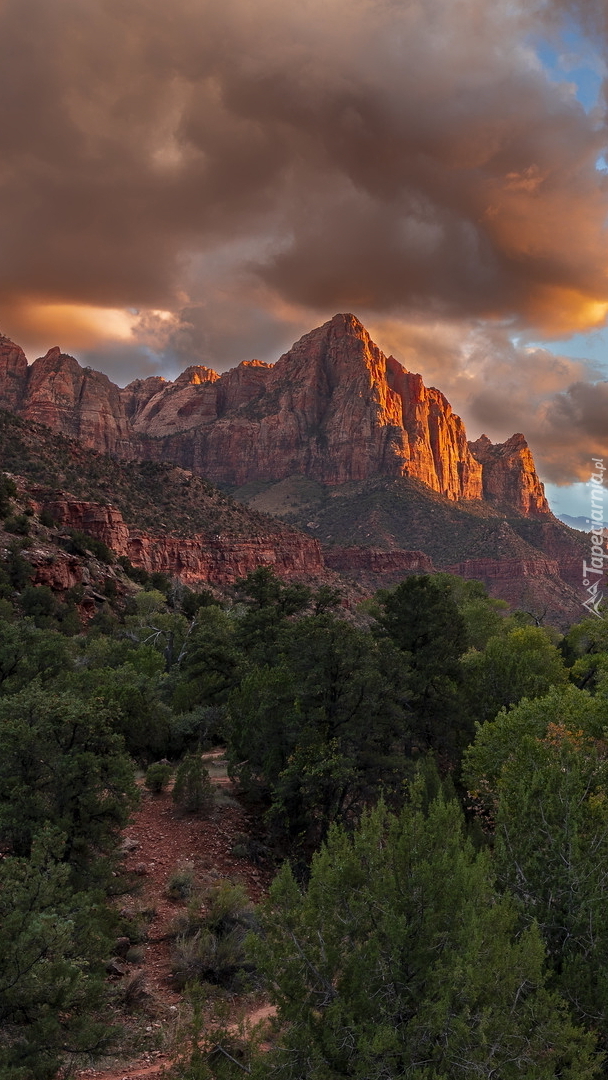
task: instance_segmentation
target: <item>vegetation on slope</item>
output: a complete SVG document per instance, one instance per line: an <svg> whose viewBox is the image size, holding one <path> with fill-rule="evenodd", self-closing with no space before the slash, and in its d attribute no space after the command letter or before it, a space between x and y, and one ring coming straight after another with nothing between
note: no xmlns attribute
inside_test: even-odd
<svg viewBox="0 0 608 1080"><path fill-rule="evenodd" d="M435 566L446 567L466 559L537 558L544 553L542 539L544 521L515 515L506 517L504 513L483 502L454 503L413 478L377 479L330 486L296 477L274 484L253 483L231 491L234 497L254 508L273 514L309 532L323 543L394 549L420 550L431 556ZM562 523L554 522L554 530L574 549L584 550L585 539Z"/></svg>
<svg viewBox="0 0 608 1080"><path fill-rule="evenodd" d="M227 533L233 536L246 536L290 532L288 526L266 515L234 503L230 498L202 478L168 464L148 462L119 462L95 451L89 450L41 425L26 422L0 409L0 459L3 469L42 485L65 490L85 500L111 504L119 509L127 523L156 533L165 529L175 534L186 536L199 532L211 535Z"/></svg>
<svg viewBox="0 0 608 1080"><path fill-rule="evenodd" d="M228 1048L207 1039L208 1053L194 1047L174 1072L179 1080L241 1076L376 1080L408 1075L417 1080L456 1080L485 1076L570 1080L607 1075L601 1054L608 1048L608 807L605 731L608 714L608 623L600 618L580 624L562 638L489 599L482 585L443 574L413 576L375 599L357 625L345 620L335 591L279 582L268 568L257 569L222 603L166 581L162 592L149 582L129 597L111 597L87 627L66 633L61 607L48 604L48 590L29 584L17 546L0 565L0 1070L5 1080L52 1080L78 1054L103 1050L118 1034L106 1018L118 1018L116 993L102 976L118 936L135 933L119 915L121 831L135 798L134 769L169 760L185 781L181 812L205 812L201 751L223 741L232 771L259 824L242 845L269 865L290 864L279 875L266 907L255 915L215 898L213 912L189 900L176 935L176 964L196 980L230 988L254 977L278 1007L277 1029L262 1050L233 1036ZM0 491L5 518L15 514L10 480Z"/></svg>

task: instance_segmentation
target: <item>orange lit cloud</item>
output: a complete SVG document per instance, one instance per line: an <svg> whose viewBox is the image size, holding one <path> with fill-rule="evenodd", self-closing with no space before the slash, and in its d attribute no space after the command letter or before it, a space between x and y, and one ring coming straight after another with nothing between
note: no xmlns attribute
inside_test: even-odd
<svg viewBox="0 0 608 1080"><path fill-rule="evenodd" d="M9 306L4 319L11 336L32 346L40 348L61 341L73 349L79 350L88 348L101 340L130 340L136 320L134 316L120 308L102 308L87 304L23 302Z"/></svg>
<svg viewBox="0 0 608 1080"><path fill-rule="evenodd" d="M516 380L525 370L491 328L526 336L557 336L604 324L608 313L608 180L595 164L608 145L605 99L587 113L568 82L549 78L532 46L539 36L557 41L559 19L567 11L600 41L608 20L604 0L426 0L419 4L386 0L186 0L5 0L0 9L0 330L39 351L56 342L120 379L198 361L222 368L254 355L270 359L302 332L342 309L378 325L410 328L410 352L418 325L444 325L438 355L463 357L473 325L482 325ZM491 410L486 368L471 356L454 385L468 407ZM540 390L535 415L519 410L538 427L558 423L542 393L562 394L590 377L582 371L550 392ZM585 409L580 394L569 414L580 427ZM599 67L606 49L596 46Z"/></svg>

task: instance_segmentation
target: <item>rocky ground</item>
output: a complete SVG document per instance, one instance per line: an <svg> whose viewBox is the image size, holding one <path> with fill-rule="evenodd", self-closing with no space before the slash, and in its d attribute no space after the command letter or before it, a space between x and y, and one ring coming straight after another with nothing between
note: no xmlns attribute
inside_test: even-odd
<svg viewBox="0 0 608 1080"><path fill-rule="evenodd" d="M185 904L167 896L167 883L175 869L189 863L202 890L224 879L244 886L252 903L263 899L272 874L247 858L232 854L251 832L251 818L235 797L233 785L228 777L221 749L205 755L204 762L214 786L214 808L207 817L177 815L169 790L155 796L142 787L142 799L124 833L125 869L134 874L139 886L119 899L122 915L146 920L145 939L140 946L113 960L109 975L125 1005L120 1021L125 1024L126 1038L121 1053L77 1071L76 1080L142 1080L163 1074L183 1047L183 1033L187 1024L188 1008L181 993L173 985L171 962L174 920ZM223 996L224 1023L229 1030L254 1025L272 1014L273 1010L258 994Z"/></svg>

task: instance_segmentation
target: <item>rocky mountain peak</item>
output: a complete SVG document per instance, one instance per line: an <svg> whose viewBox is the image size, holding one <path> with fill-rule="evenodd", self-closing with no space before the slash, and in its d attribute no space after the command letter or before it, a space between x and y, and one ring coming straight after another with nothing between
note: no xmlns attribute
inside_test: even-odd
<svg viewBox="0 0 608 1080"><path fill-rule="evenodd" d="M281 480L295 474L333 485L379 477L413 477L452 501L485 499L525 514L547 514L549 510L524 437L518 433L496 447L484 436L469 445L463 423L439 389L426 387L420 375L407 370L394 358L385 356L353 313L340 313L302 337L273 365L251 359L220 375L204 365L192 365L172 383L158 377L136 380L120 391L105 375L83 368L56 346L30 366L21 350L11 342L0 339L0 405L82 441L87 446L123 457L171 461L217 482L238 486L254 481Z"/></svg>
<svg viewBox="0 0 608 1080"><path fill-rule="evenodd" d="M202 385L209 382L215 382L220 376L213 370L205 366L199 365L195 365L187 368L178 377L173 384L174 386L193 385Z"/></svg>
<svg viewBox="0 0 608 1080"><path fill-rule="evenodd" d="M530 449L523 434L517 433L501 444L494 444L484 435L469 445L473 454L482 465L483 471L483 496L485 500L505 509L513 508L527 516L550 513L550 509L544 493L544 486L538 478Z"/></svg>

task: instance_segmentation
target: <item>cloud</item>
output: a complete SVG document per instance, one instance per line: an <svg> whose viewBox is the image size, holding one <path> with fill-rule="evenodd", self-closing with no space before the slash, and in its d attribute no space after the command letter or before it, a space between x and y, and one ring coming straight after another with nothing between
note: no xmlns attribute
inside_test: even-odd
<svg viewBox="0 0 608 1080"><path fill-rule="evenodd" d="M604 0L304 0L129 0L5 0L0 8L0 326L36 353L55 341L121 380L202 361L223 370L244 358L275 359L297 336L340 310L350 310L401 341L414 367L425 367L474 426L526 431L551 475L559 473L559 425L568 423L567 453L578 462L584 440L602 439L594 408L603 391L590 390L593 373L573 362L509 345L509 336L556 336L604 324L608 310L606 243L608 179L595 165L608 142L605 103L586 113L568 82L557 83L544 71L533 45L541 39L560 41L565 19L576 20L599 42L607 30ZM602 45L595 59L606 77ZM580 468L564 464L560 477Z"/></svg>
<svg viewBox="0 0 608 1080"><path fill-rule="evenodd" d="M0 285L7 301L176 309L186 280L196 302L196 288L187 271L189 258L244 237L263 248L250 267L284 302L331 311L363 304L382 312L423 307L450 316L507 317L551 332L600 323L608 310L605 246L606 186L594 164L607 139L601 116L588 116L566 87L549 82L526 36L555 13L555 5L528 6L507 0L428 0L405 5L388 0L310 0L304 5L273 0L176 0L170 8L159 0L53 0L5 0L0 17L1 142ZM233 304L238 307L238 281L235 277Z"/></svg>

